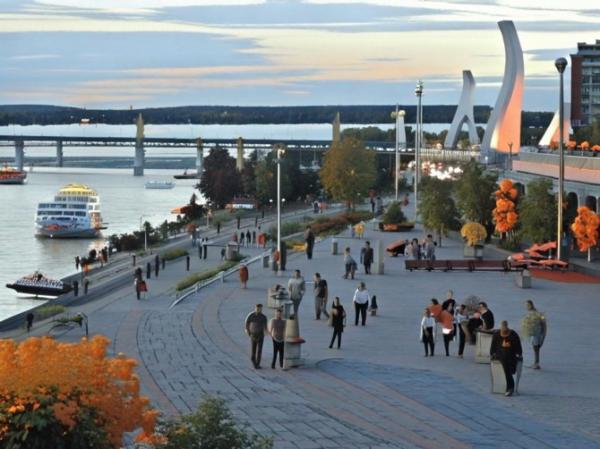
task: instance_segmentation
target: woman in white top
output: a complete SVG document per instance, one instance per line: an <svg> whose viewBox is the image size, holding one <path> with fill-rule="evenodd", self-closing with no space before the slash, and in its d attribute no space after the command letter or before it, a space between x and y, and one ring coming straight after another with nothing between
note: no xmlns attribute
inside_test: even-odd
<svg viewBox="0 0 600 449"><path fill-rule="evenodd" d="M469 318L467 309L465 304L461 304L455 311L455 321L457 329L458 329L459 341L458 357L463 359L464 347L465 349L466 335L464 329L467 325Z"/></svg>
<svg viewBox="0 0 600 449"><path fill-rule="evenodd" d="M363 327L366 323L366 318L368 305L370 300L370 294L366 289L365 282L360 282L360 283L354 294L353 301L355 309L355 326L358 326L359 316L360 312Z"/></svg>
<svg viewBox="0 0 600 449"><path fill-rule="evenodd" d="M430 356L428 355L434 356L435 341L436 325L435 320L433 316L427 308L424 311L420 327L420 340L424 345L425 353L425 357Z"/></svg>

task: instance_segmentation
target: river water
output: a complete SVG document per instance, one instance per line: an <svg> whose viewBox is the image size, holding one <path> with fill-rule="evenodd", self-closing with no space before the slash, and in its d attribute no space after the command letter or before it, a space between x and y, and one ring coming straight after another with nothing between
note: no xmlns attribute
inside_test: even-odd
<svg viewBox="0 0 600 449"><path fill-rule="evenodd" d="M13 290L5 288L5 284L38 270L52 278L61 278L75 271L74 256L86 254L90 248L104 246L104 240L49 240L34 237L34 216L38 203L52 200L55 193L67 183L83 183L95 189L100 197L103 220L108 224L107 235L140 229L140 217L156 225L170 217L170 209L187 203L194 190L195 180L177 180L173 190L146 190L143 184L149 180L173 180L172 175L182 170L146 170L145 177L133 177L131 169L103 169L79 167L37 167L29 174L26 185L0 185L0 320L40 304L37 300L18 298ZM146 125L145 132L146 137L215 138L233 138L237 137L275 139L331 139L331 124L300 124L289 125ZM114 137L135 136L135 125L67 125L37 126L0 126L0 135L95 136L110 136ZM83 158L91 156L108 158L133 157L133 150L120 148L75 148L65 147L64 157L77 156ZM194 167L195 149L149 149L146 156L158 160L180 160ZM55 149L25 147L25 157L55 156ZM9 160L14 157L14 147L0 147L0 159ZM424 129L438 132L448 124L430 124ZM392 124L379 124L380 128L389 129ZM366 125L349 124L341 127L361 127ZM85 165L85 159L79 159L80 165Z"/></svg>

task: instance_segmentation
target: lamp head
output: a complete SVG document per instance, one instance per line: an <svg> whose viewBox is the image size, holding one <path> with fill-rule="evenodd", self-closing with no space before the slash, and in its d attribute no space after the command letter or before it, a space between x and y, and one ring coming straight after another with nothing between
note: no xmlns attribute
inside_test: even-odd
<svg viewBox="0 0 600 449"><path fill-rule="evenodd" d="M563 74L568 64L567 60L564 58L559 58L555 60L555 65L559 73Z"/></svg>
<svg viewBox="0 0 600 449"><path fill-rule="evenodd" d="M420 96L422 94L423 90L423 83L420 79L417 83L415 90L415 94L418 96Z"/></svg>
<svg viewBox="0 0 600 449"><path fill-rule="evenodd" d="M400 110L398 113L399 116L404 117L406 114L407 113L403 110Z"/></svg>

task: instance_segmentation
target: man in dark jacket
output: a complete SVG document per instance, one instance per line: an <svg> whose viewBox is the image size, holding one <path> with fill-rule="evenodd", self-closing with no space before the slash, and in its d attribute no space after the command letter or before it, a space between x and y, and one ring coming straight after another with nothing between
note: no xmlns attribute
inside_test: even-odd
<svg viewBox="0 0 600 449"><path fill-rule="evenodd" d="M522 357L522 348L519 335L514 331L509 329L507 321L502 321L499 331L494 332L490 350L490 355L493 360L498 360L502 365L505 374L507 387L505 395L510 396L513 394L515 386L513 376L516 372L517 363Z"/></svg>
<svg viewBox="0 0 600 449"><path fill-rule="evenodd" d="M265 331L267 331L267 318L262 312L262 304L256 304L255 311L251 312L246 318L245 323L245 330L251 341L251 360L256 370L257 369L261 369L260 364Z"/></svg>
<svg viewBox="0 0 600 449"><path fill-rule="evenodd" d="M364 266L365 274L371 274L371 265L373 261L374 257L374 253L373 249L370 245L370 241L366 241L364 246L361 250L361 260Z"/></svg>
<svg viewBox="0 0 600 449"><path fill-rule="evenodd" d="M312 259L313 250L315 239L314 233L313 233L310 225L308 225L305 232L304 237L306 245L306 252L308 260Z"/></svg>

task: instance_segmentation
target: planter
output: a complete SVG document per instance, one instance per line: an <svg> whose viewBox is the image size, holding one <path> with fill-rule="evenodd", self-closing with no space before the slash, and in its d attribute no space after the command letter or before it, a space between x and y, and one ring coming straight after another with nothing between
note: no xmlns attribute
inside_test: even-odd
<svg viewBox="0 0 600 449"><path fill-rule="evenodd" d="M468 258L481 259L483 258L483 253L484 249L483 245L477 245L473 246L465 245L463 248L463 252L464 258Z"/></svg>
<svg viewBox="0 0 600 449"><path fill-rule="evenodd" d="M410 231L415 227L414 223L401 223L387 224L379 223L379 227L380 231L389 232L405 232Z"/></svg>

